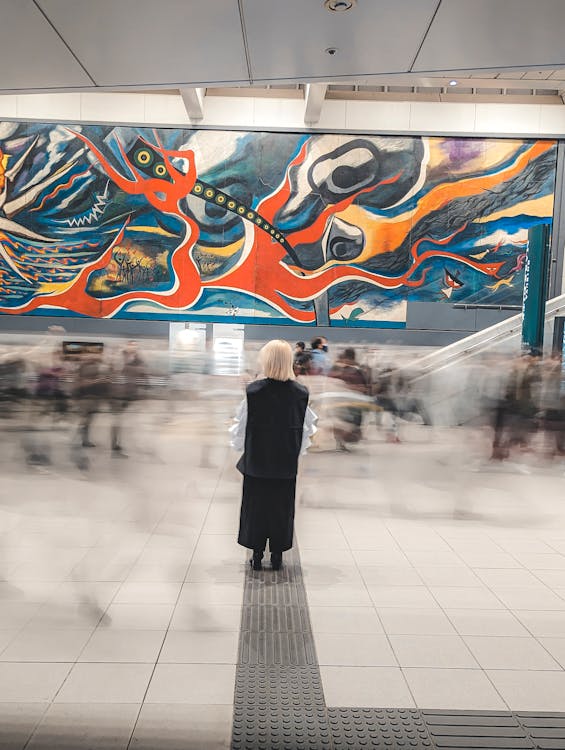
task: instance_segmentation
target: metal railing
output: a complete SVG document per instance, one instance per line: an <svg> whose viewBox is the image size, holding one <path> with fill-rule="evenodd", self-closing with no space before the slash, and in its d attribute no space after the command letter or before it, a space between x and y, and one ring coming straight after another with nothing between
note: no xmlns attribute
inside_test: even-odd
<svg viewBox="0 0 565 750"><path fill-rule="evenodd" d="M459 364L476 355L500 345L507 344L514 338L521 335L522 325L522 312L480 331L417 359L400 369L406 369L415 368L418 372L417 380L427 375L455 364ZM551 322L556 316L565 314L565 293L546 302L545 323Z"/></svg>

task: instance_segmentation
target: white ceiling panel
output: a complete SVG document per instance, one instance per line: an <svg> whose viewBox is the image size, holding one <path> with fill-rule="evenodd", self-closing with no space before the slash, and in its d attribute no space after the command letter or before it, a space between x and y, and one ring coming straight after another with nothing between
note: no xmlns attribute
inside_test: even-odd
<svg viewBox="0 0 565 750"><path fill-rule="evenodd" d="M565 46L562 41L565 25L565 0L463 0L442 0L441 4L415 63L413 71L456 70L529 66L557 65L565 63Z"/></svg>
<svg viewBox="0 0 565 750"><path fill-rule="evenodd" d="M93 83L35 4L30 0L0 0L0 90L89 86Z"/></svg>
<svg viewBox="0 0 565 750"><path fill-rule="evenodd" d="M246 81L248 76L237 0L108 0L38 0L45 13L89 72L99 86L156 85L238 81Z"/></svg>
<svg viewBox="0 0 565 750"><path fill-rule="evenodd" d="M321 0L242 0L252 75L254 80L330 78L347 75L362 75L409 70L429 23L438 4L436 0L360 0L356 8L346 13L330 13L325 9ZM324 50L336 47L338 52L332 57Z"/></svg>

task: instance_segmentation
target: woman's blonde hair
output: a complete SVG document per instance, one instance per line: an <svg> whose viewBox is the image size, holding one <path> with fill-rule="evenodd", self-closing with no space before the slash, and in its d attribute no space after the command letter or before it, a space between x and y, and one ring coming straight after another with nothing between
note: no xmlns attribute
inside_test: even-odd
<svg viewBox="0 0 565 750"><path fill-rule="evenodd" d="M281 340L271 340L260 350L259 359L264 374L267 378L280 381L286 381L294 379L293 362L293 354L291 346L288 342Z"/></svg>

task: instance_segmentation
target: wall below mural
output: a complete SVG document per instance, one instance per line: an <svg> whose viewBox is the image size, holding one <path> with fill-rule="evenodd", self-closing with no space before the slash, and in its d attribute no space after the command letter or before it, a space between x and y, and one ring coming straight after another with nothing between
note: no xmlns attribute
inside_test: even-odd
<svg viewBox="0 0 565 750"><path fill-rule="evenodd" d="M343 326L404 326L407 301L509 305L521 303L528 227L552 219L557 147L553 140L373 136L220 131L0 122L0 313L204 320Z"/></svg>

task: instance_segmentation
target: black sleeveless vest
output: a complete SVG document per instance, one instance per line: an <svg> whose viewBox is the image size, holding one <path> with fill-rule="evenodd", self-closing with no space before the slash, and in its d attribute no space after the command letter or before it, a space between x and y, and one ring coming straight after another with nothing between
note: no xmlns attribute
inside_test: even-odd
<svg viewBox="0 0 565 750"><path fill-rule="evenodd" d="M302 442L304 420L309 396L307 388L293 380L283 381L263 379L251 383L247 388L247 405L248 411L244 452L237 465L238 470L243 474L255 477L268 478L292 478L296 476L299 455Z"/></svg>

